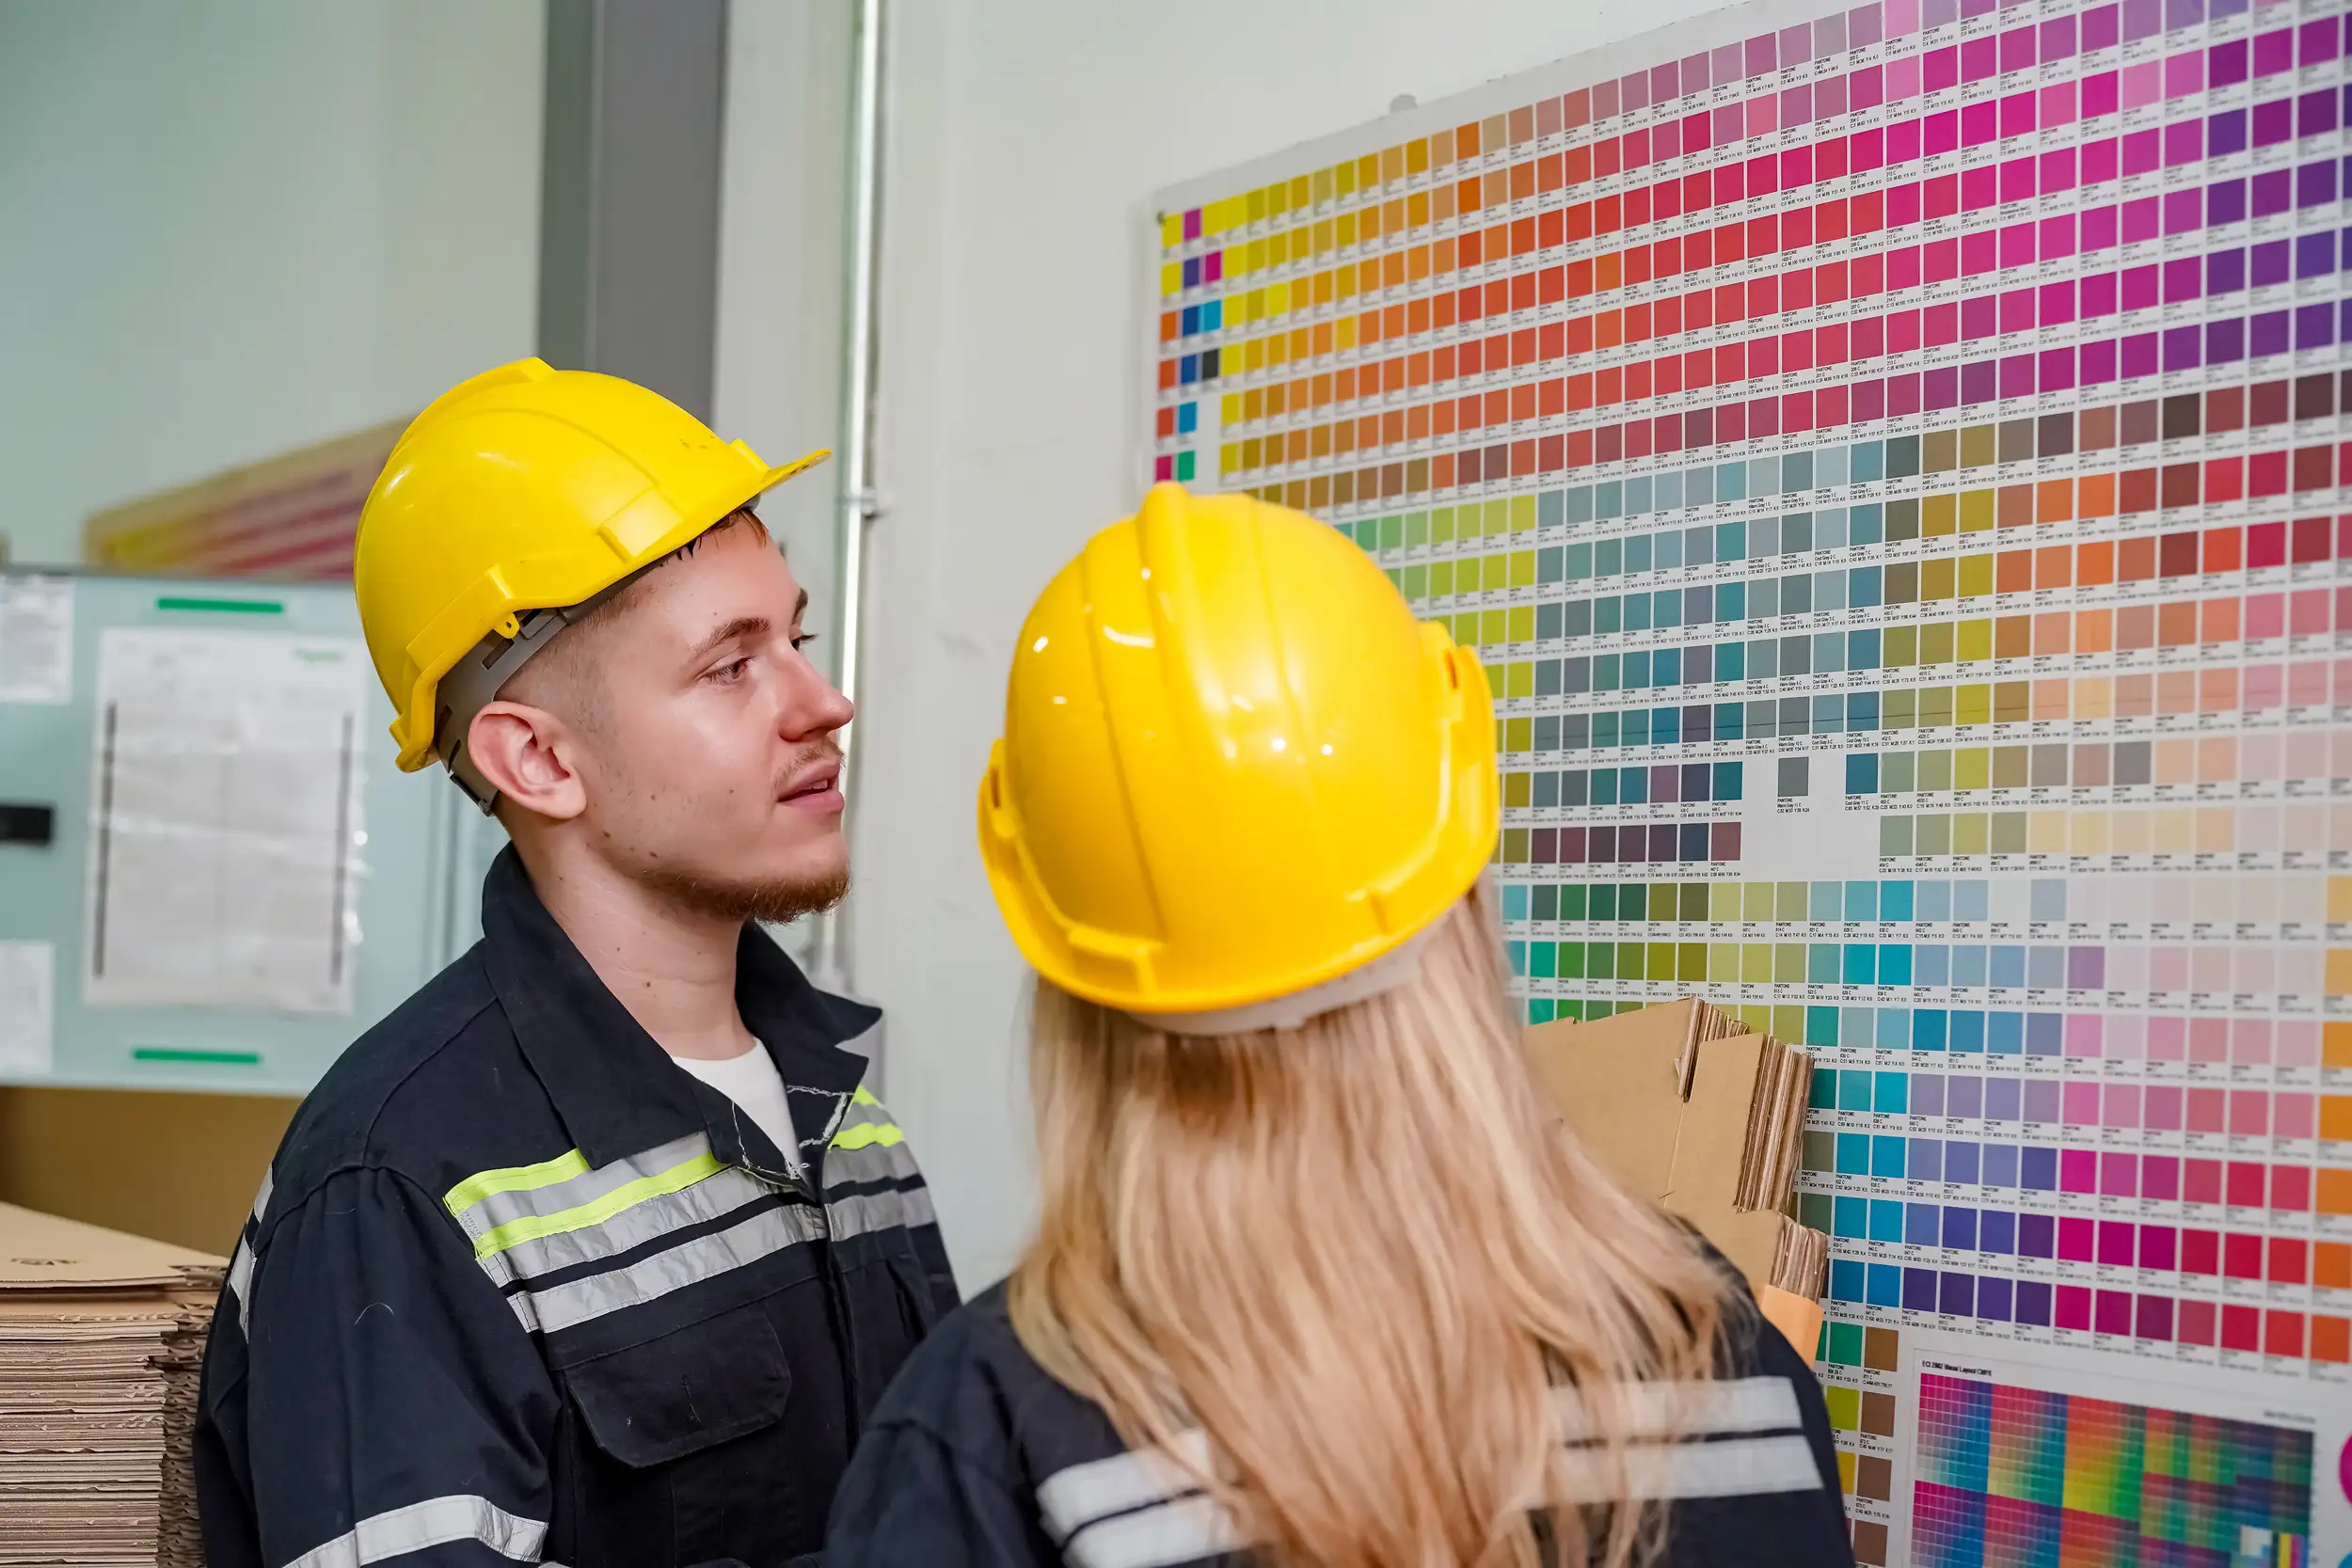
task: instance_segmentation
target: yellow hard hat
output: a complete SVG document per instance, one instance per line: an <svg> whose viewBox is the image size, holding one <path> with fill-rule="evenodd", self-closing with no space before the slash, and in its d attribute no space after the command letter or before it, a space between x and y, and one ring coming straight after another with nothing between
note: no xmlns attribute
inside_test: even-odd
<svg viewBox="0 0 2352 1568"><path fill-rule="evenodd" d="M1199 499L1165 483L1150 491L1137 514L1101 531L1046 588L1023 626L1009 683L1005 736L996 742L978 796L979 846L995 897L1020 951L1042 976L1069 992L1132 1013L1183 1016L1242 1009L1327 985L1399 949L1465 895L1493 853L1500 816L1492 700L1479 661L1436 624L1417 624L1401 594L1356 546L1310 516L1238 495Z"/></svg>
<svg viewBox="0 0 2352 1568"><path fill-rule="evenodd" d="M370 656L398 714L391 727L403 770L422 768L448 747L437 739L440 682L485 638L519 639L526 612L577 607L687 543L755 497L829 456L821 451L772 468L744 442L723 443L696 419L660 395L625 380L588 372L559 372L532 357L472 377L434 401L405 430L364 504L355 546L354 589Z"/></svg>

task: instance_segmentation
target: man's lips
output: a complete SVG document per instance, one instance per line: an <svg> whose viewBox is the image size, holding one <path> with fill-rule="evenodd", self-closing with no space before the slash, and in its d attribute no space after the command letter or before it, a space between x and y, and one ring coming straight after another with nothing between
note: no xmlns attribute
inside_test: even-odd
<svg viewBox="0 0 2352 1568"><path fill-rule="evenodd" d="M830 760L803 773L789 783L779 798L783 803L802 809L818 811L837 811L843 808L844 799L838 787L840 766L838 760Z"/></svg>

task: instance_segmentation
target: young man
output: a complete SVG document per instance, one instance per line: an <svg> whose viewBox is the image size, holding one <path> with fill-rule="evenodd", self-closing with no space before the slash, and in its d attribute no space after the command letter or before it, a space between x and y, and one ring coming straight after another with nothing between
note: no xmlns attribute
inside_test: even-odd
<svg viewBox="0 0 2352 1568"><path fill-rule="evenodd" d="M828 907L848 885L835 734L852 709L803 654L804 593L748 507L822 453L776 470L643 388L526 360L471 380L434 403L402 437L362 515L354 581L368 643L395 706L403 768L439 762L512 835L485 884L484 941L350 1049L306 1101L276 1158L235 1257L210 1344L196 1461L208 1551L215 1568L508 1564L781 1564L819 1547L834 1485L883 1385L956 1294L925 1189L897 1127L860 1082L875 1011L816 990L755 926Z"/></svg>

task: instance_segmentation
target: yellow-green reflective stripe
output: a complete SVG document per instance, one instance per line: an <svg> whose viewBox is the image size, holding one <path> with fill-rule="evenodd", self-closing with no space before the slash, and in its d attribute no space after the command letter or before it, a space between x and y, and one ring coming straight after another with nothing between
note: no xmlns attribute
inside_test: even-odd
<svg viewBox="0 0 2352 1568"><path fill-rule="evenodd" d="M873 1147L894 1147L904 1142L904 1133L897 1125L888 1123L866 1123L845 1129L834 1137L830 1148L845 1150L854 1150Z"/></svg>
<svg viewBox="0 0 2352 1568"><path fill-rule="evenodd" d="M451 1189L445 1196L445 1205L453 1217L494 1195L507 1192L534 1190L586 1174L590 1169L583 1156L577 1148L555 1158L532 1165L491 1170L476 1174Z"/></svg>
<svg viewBox="0 0 2352 1568"><path fill-rule="evenodd" d="M715 1174L723 1167L714 1155L705 1152L669 1169L625 1184L591 1202L548 1215L525 1215L491 1229L477 1239L473 1248L477 1259L485 1258L522 1242L597 1225L642 1201L682 1190Z"/></svg>
<svg viewBox="0 0 2352 1568"><path fill-rule="evenodd" d="M853 1103L867 1105L877 1105L881 1102L862 1083L853 1092L851 1099Z"/></svg>

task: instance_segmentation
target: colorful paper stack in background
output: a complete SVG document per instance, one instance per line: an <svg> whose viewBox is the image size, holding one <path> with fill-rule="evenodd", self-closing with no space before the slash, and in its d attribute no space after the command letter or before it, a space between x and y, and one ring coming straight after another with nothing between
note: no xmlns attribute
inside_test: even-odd
<svg viewBox="0 0 2352 1568"><path fill-rule="evenodd" d="M161 1568L201 1568L203 1560L191 1478L191 1448L203 1343L226 1263L215 1258L0 1203L0 1566L154 1564Z"/></svg>

